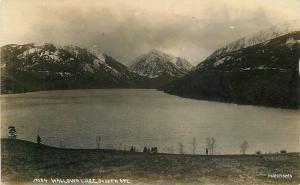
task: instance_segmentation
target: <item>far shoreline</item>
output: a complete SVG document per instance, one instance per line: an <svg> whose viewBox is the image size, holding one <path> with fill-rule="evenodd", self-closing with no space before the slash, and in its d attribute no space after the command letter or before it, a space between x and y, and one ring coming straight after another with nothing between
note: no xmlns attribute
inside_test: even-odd
<svg viewBox="0 0 300 185"><path fill-rule="evenodd" d="M90 90L151 90L161 92L168 95L180 98L198 101L211 102L225 104L229 104L239 106L244 106L255 107L272 109L289 110L296 110L294 111L300 110L300 106L299 108L287 107L270 106L260 105L248 104L244 103L228 102L220 100L204 99L200 99L195 97L189 96L182 96L174 94L169 93L159 89L160 88L121 88L117 87L115 88L92 88L72 89L61 89L45 90L33 91L18 93L10 93L0 94L0 97L16 96L25 94L24 95L36 93L40 93L49 92L53 93L58 92L79 91Z"/></svg>

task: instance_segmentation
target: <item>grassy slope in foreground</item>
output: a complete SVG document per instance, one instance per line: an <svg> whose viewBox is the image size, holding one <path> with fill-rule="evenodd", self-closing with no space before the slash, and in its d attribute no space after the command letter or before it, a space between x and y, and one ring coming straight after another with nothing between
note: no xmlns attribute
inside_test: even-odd
<svg viewBox="0 0 300 185"><path fill-rule="evenodd" d="M255 155L221 155L217 156L189 155L132 153L126 151L86 149L61 149L43 145L39 147L37 144L21 140L15 140L1 139L1 169L2 181L9 184L13 182L30 182L35 178L118 178L128 178L133 184L142 182L151 184L154 183L162 184L170 183L221 184L295 184L300 181L299 154L292 153L288 154L274 154L257 156ZM265 176L275 173L288 173L293 175L293 179L270 179Z"/></svg>

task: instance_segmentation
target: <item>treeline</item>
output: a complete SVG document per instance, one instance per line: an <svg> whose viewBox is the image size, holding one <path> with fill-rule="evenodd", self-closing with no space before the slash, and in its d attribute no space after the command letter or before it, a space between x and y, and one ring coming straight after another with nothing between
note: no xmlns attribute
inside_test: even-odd
<svg viewBox="0 0 300 185"><path fill-rule="evenodd" d="M201 154L212 155L216 155L216 154L220 155L220 152L216 152L217 150L217 141L215 137L207 137L206 140L206 144L204 145L199 145L198 146L196 137L193 137L191 142L192 148L192 154L197 155ZM120 146L117 150L115 147L115 150L126 151L128 151L132 153L139 152L150 154L155 154L159 153L158 147L156 146L152 147L146 146L141 150L140 151L134 146L130 146L129 148L127 147L121 148ZM9 126L8 129L8 139L14 140L18 137L16 128L13 126ZM247 151L249 147L248 141L244 140L240 145L239 147L240 149L240 153L244 155L247 154ZM97 136L95 142L96 140L96 149L100 150L101 149L106 149L108 148L103 146L103 139L101 136ZM185 146L182 142L178 142L178 154L184 155L185 154L191 154L185 150ZM46 144L45 140L43 140L41 135L40 137L39 133L36 138L36 142L39 146L42 144ZM60 141L59 142L59 148L66 148L66 143L62 140ZM274 153L276 154L283 154L287 153L287 150L283 149L278 152ZM263 154L261 150L258 150L253 153L257 155L261 155ZM171 150L171 152L169 151L166 153L174 153L174 148L172 145ZM264 154L275 154L269 151L269 153L265 152ZM113 144L112 147L109 147L113 149ZM197 148L200 147L201 149ZM167 152L162 152L165 153Z"/></svg>

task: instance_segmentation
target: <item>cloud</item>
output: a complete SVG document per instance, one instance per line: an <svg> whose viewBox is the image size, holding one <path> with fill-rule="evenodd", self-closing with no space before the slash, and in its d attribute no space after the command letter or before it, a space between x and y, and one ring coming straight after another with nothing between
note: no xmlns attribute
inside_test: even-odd
<svg viewBox="0 0 300 185"><path fill-rule="evenodd" d="M87 47L96 45L103 51L121 60L126 64L130 63L135 57L153 48L159 49L177 56L185 57L196 65L216 49L231 41L287 20L300 18L299 12L300 4L299 0L281 1L268 0L262 1L254 0L250 1L228 0L209 0L196 1L191 0L179 2L171 1L148 1L144 0L126 1L113 0L109 1L100 0L80 1L75 0L49 1L27 0L28 1L4 0L2 4L1 17L1 44L34 42L38 43L51 42L59 44L72 44Z"/></svg>

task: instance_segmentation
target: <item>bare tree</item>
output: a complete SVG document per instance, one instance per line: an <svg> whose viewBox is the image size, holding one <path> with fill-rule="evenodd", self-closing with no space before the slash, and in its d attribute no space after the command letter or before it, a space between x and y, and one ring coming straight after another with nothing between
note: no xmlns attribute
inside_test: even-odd
<svg viewBox="0 0 300 185"><path fill-rule="evenodd" d="M169 153L174 153L174 146L170 146L172 147L166 147L166 149L165 150Z"/></svg>
<svg viewBox="0 0 300 185"><path fill-rule="evenodd" d="M242 154L246 154L246 150L247 150L249 146L247 141L245 139L242 144L240 146L240 151Z"/></svg>
<svg viewBox="0 0 300 185"><path fill-rule="evenodd" d="M211 138L209 137L207 137L206 140L208 153L211 154Z"/></svg>
<svg viewBox="0 0 300 185"><path fill-rule="evenodd" d="M97 150L98 149L100 149L101 143L101 136L100 136L96 137Z"/></svg>
<svg viewBox="0 0 300 185"><path fill-rule="evenodd" d="M214 153L214 151L216 147L216 139L213 137L207 137L206 140L207 144L207 148L209 152L210 155L213 155Z"/></svg>
<svg viewBox="0 0 300 185"><path fill-rule="evenodd" d="M60 141L59 144L60 148L65 148L66 147L64 142L62 141Z"/></svg>
<svg viewBox="0 0 300 185"><path fill-rule="evenodd" d="M195 136L192 140L193 154L195 154L196 148L196 140Z"/></svg>
<svg viewBox="0 0 300 185"><path fill-rule="evenodd" d="M179 154L184 154L184 145L180 142L178 143L179 149Z"/></svg>
<svg viewBox="0 0 300 185"><path fill-rule="evenodd" d="M214 155L214 150L216 147L216 140L213 136L211 139L211 154Z"/></svg>

